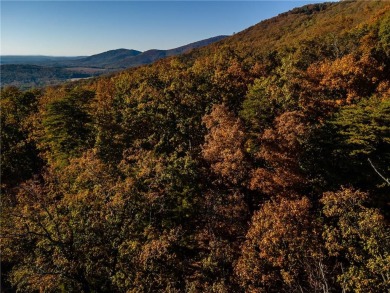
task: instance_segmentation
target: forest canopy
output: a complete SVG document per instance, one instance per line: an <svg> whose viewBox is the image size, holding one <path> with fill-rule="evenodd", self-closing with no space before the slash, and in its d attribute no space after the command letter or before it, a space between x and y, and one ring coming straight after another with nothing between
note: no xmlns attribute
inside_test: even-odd
<svg viewBox="0 0 390 293"><path fill-rule="evenodd" d="M151 65L134 68L109 76L37 90L22 91L14 87L1 88L1 290L5 292L345 292L388 292L390 288L389 194L390 160L390 4L386 1L343 1L303 6L265 21L221 41L183 55L164 59Z"/></svg>

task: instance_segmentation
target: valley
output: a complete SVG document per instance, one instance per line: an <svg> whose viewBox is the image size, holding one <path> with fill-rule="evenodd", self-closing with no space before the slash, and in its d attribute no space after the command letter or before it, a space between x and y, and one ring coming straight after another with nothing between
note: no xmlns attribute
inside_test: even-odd
<svg viewBox="0 0 390 293"><path fill-rule="evenodd" d="M9 85L25 89L59 84L64 82L73 81L83 78L92 78L103 74L107 74L129 68L153 63L163 58L175 56L186 53L194 49L208 45L226 38L228 36L219 36L207 39L173 49L167 50L160 50L154 49L143 52L134 50L122 49L112 50L90 56L78 57L62 57L40 56L0 56L0 70L1 74L0 85L2 87Z"/></svg>

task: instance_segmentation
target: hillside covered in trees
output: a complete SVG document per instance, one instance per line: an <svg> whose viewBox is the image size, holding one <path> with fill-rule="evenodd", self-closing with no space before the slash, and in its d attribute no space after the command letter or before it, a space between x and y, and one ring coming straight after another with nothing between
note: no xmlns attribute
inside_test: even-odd
<svg viewBox="0 0 390 293"><path fill-rule="evenodd" d="M1 232L2 292L213 292L390 292L390 198L390 45L390 1L344 1L303 6L258 24L219 42L178 57L169 57L151 65L130 69L112 76L80 81L74 84L22 92L12 86L1 90Z"/></svg>
<svg viewBox="0 0 390 293"><path fill-rule="evenodd" d="M81 79L90 78L105 74L106 75L128 68L149 64L166 57L176 56L197 48L203 47L223 39L228 36L218 36L202 40L169 50L162 50L154 49L143 52L134 50L122 49L112 50L97 54L85 57L61 57L39 56L0 56L0 70L1 74L0 83L0 87L13 86L25 90L37 87L54 86L63 83Z"/></svg>

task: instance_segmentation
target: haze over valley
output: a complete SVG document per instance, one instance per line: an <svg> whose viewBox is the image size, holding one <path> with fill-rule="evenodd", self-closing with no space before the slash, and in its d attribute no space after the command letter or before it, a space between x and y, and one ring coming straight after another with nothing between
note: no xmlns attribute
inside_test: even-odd
<svg viewBox="0 0 390 293"><path fill-rule="evenodd" d="M0 65L1 75L0 86L4 86L11 85L26 88L58 84L65 81L72 81L84 78L88 78L121 70L128 68L149 64L161 59L187 53L191 50L205 46L221 40L228 36L218 36L192 43L172 49L166 50L151 49L144 52L130 49L120 49L112 50L89 56L64 57L46 56L0 56Z"/></svg>

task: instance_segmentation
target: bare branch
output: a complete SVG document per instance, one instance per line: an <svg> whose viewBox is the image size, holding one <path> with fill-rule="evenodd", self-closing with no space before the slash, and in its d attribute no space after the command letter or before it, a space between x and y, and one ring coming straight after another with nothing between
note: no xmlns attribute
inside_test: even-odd
<svg viewBox="0 0 390 293"><path fill-rule="evenodd" d="M384 177L376 168L373 164L371 160L368 157L368 161L376 173L389 185L390 185L390 180Z"/></svg>

